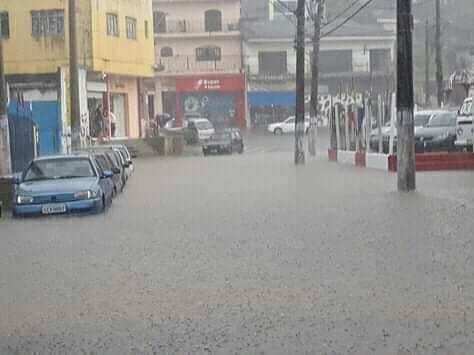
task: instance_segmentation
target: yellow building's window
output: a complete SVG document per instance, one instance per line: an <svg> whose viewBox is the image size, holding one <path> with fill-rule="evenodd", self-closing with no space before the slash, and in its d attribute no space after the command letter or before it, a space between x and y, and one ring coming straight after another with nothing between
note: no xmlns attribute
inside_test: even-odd
<svg viewBox="0 0 474 355"><path fill-rule="evenodd" d="M9 16L8 12L0 12L0 38L4 39L8 39L10 36L10 31Z"/></svg>
<svg viewBox="0 0 474 355"><path fill-rule="evenodd" d="M32 27L32 35L36 37L37 36L64 36L64 10L42 10L38 11L31 11Z"/></svg>
<svg viewBox="0 0 474 355"><path fill-rule="evenodd" d="M148 21L146 21L144 22L145 38L147 38L148 40L149 34Z"/></svg>
<svg viewBox="0 0 474 355"><path fill-rule="evenodd" d="M129 39L137 39L137 20L134 18L130 17L126 17L126 21L127 37Z"/></svg>
<svg viewBox="0 0 474 355"><path fill-rule="evenodd" d="M117 14L109 13L105 16L107 16L107 34L110 36L114 36L118 37L119 35L119 23L118 16Z"/></svg>

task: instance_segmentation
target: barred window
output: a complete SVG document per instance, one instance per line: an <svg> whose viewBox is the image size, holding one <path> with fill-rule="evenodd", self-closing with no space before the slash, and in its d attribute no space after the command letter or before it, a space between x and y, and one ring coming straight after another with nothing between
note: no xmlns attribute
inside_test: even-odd
<svg viewBox="0 0 474 355"><path fill-rule="evenodd" d="M10 33L9 16L8 12L0 12L0 38L6 39L10 37Z"/></svg>
<svg viewBox="0 0 474 355"><path fill-rule="evenodd" d="M64 35L64 10L42 10L38 11L31 11L32 25L32 32L33 36L60 36Z"/></svg>
<svg viewBox="0 0 474 355"><path fill-rule="evenodd" d="M172 57L173 55L173 49L170 47L163 47L160 51L160 56L163 57Z"/></svg>
<svg viewBox="0 0 474 355"><path fill-rule="evenodd" d="M119 35L119 23L117 14L109 13L105 16L107 16L107 33L109 36L113 36L118 37Z"/></svg>
<svg viewBox="0 0 474 355"><path fill-rule="evenodd" d="M137 39L137 20L134 18L130 17L126 17L126 21L127 37L129 39Z"/></svg>
<svg viewBox="0 0 474 355"><path fill-rule="evenodd" d="M199 61L220 61L221 59L221 48L219 47L215 47L212 46L208 47L202 47L196 48L196 60Z"/></svg>

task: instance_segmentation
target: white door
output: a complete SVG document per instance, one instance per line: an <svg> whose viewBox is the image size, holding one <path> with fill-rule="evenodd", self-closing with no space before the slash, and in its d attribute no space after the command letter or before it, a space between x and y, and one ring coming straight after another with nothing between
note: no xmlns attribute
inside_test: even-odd
<svg viewBox="0 0 474 355"><path fill-rule="evenodd" d="M126 120L125 101L125 95L121 94L112 94L112 111L115 116L116 121L115 124L115 132L114 137L126 137L126 126L127 118Z"/></svg>
<svg viewBox="0 0 474 355"><path fill-rule="evenodd" d="M290 118L286 120L283 125L283 132L288 133L294 132L295 130L295 118Z"/></svg>

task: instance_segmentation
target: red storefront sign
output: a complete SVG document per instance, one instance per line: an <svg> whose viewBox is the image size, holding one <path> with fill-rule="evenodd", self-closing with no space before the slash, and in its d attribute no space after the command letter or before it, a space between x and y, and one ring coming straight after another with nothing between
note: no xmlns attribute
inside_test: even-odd
<svg viewBox="0 0 474 355"><path fill-rule="evenodd" d="M193 76L180 78L176 78L176 92L190 92L197 91L199 92L206 91L239 92L245 90L245 79L243 74L238 74L234 75L223 75Z"/></svg>
<svg viewBox="0 0 474 355"><path fill-rule="evenodd" d="M176 122L181 126L185 115L183 108L183 98L188 93L227 93L233 95L233 103L234 115L232 125L243 128L246 126L245 115L245 76L242 74L229 74L225 75L210 75L198 76L176 77Z"/></svg>

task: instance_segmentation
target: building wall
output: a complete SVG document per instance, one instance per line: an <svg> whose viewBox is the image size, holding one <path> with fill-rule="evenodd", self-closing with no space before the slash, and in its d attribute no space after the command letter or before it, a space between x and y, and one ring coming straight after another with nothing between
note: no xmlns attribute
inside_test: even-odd
<svg viewBox="0 0 474 355"><path fill-rule="evenodd" d="M151 77L153 75L154 53L152 6L151 0L76 0L77 7L79 64L90 70L133 76ZM0 10L9 12L10 28L10 38L4 41L6 72L10 74L15 73L28 74L56 72L59 67L68 65L69 36L68 31L68 0L21 0L21 6L18 1L6 0L0 0ZM32 37L31 10L64 9L64 35L55 37L42 36L38 37ZM120 37L116 38L107 35L106 19L106 12L115 12L119 15ZM126 27L125 16L135 17L137 21L137 40L126 39ZM148 22L148 38L145 38L145 21Z"/></svg>
<svg viewBox="0 0 474 355"><path fill-rule="evenodd" d="M57 71L60 66L68 65L68 48L69 44L67 26L67 19L68 15L67 6L67 0L21 0L21 5L18 1L4 0L0 0L0 11L7 11L9 14L10 28L10 38L4 41L5 67L7 74L23 74L52 73ZM50 9L64 9L65 24L64 35L55 37L49 37L45 36L35 37L32 34L32 28L31 11L36 10L47 10ZM81 64L86 65L90 63L87 60L90 50L90 31L85 27L89 21L89 0L78 0L77 3L80 24L85 30L78 32L78 46L81 54L80 59Z"/></svg>
<svg viewBox="0 0 474 355"><path fill-rule="evenodd" d="M334 39L323 39L321 43L321 51L330 50L339 50L352 49L353 67L354 72L368 72L370 67L370 50L375 49L391 49L392 62L394 59L394 39L387 38L385 39L369 39L336 38ZM296 70L296 52L293 46L293 41L283 41L275 42L246 42L244 45L244 50L245 66L249 73L254 75L259 73L259 51L287 51L287 65L288 73L295 74ZM307 46L306 59L307 69L309 69L310 63L311 46Z"/></svg>
<svg viewBox="0 0 474 355"><path fill-rule="evenodd" d="M209 72L239 72L241 68L241 39L239 30L227 31L226 24L234 23L238 25L240 17L240 1L214 1L207 0L175 2L154 1L153 10L167 13L166 20L170 29L176 22L185 20L190 25L190 30L184 34L178 31L156 34L156 42L155 51L156 63L164 65L164 74L175 74L179 73L186 74ZM215 9L222 12L223 32L204 33L205 11ZM195 57L197 47L216 46L221 48L222 59L216 63L196 62ZM172 47L173 53L173 58L161 58L160 52L163 47Z"/></svg>
<svg viewBox="0 0 474 355"><path fill-rule="evenodd" d="M219 9L222 13L222 17L224 21L234 20L238 21L240 18L240 1L236 0L232 1L224 1L208 0L198 1L194 0L184 1L163 1L155 0L153 4L153 11L161 11L167 14L167 20L174 21L186 19L186 20L197 21L202 21L204 24L204 11L211 9Z"/></svg>
<svg viewBox="0 0 474 355"><path fill-rule="evenodd" d="M138 114L138 91L137 78L116 77L112 77L110 81L110 90L111 94L126 94L126 101L125 101L127 116L128 114L127 121L128 119L127 130L128 136L132 138L139 138L140 134Z"/></svg>
<svg viewBox="0 0 474 355"><path fill-rule="evenodd" d="M145 77L151 77L153 74L154 56L153 22L152 13L152 0L90 0L92 12L91 22L93 57L93 63L92 70L100 72ZM115 37L107 35L107 13L114 13L118 15L119 19L119 37ZM126 38L126 16L134 17L137 21L137 40ZM145 20L148 24L148 37L145 36Z"/></svg>
<svg viewBox="0 0 474 355"><path fill-rule="evenodd" d="M213 46L219 46L222 51L222 57L231 56L240 57L241 55L240 37L225 38L217 37L213 37L211 38L159 38L159 43L156 48L155 51L156 56L159 57L161 48L168 46L173 48L174 56L186 56L195 57L195 49L199 47L212 45Z"/></svg>

